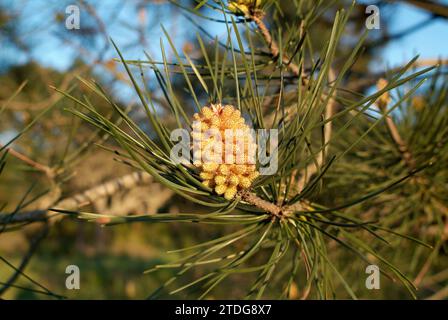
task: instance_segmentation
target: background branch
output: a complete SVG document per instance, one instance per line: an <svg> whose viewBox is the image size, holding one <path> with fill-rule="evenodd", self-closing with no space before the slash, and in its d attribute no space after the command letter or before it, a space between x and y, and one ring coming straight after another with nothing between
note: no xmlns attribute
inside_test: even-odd
<svg viewBox="0 0 448 320"><path fill-rule="evenodd" d="M59 201L52 207L64 210L73 210L91 203L100 198L110 196L120 191L134 188L135 186L148 183L152 181L152 177L148 174L143 172L135 172L93 187L85 191ZM27 212L20 212L14 215L8 214L0 214L0 225L5 225L15 223L26 223L47 220L49 217L49 213L48 208L40 210L35 210Z"/></svg>

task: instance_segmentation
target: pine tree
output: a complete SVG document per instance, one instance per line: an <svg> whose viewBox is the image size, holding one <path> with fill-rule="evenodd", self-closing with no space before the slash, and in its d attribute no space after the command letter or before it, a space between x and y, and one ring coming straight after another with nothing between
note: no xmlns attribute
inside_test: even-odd
<svg viewBox="0 0 448 320"><path fill-rule="evenodd" d="M366 64L372 52L362 52L369 35L348 35L356 43L350 51L342 44L357 5L340 1L333 7L329 32L317 32L328 20L328 5L322 1L292 1L287 5L274 0L197 1L192 9L170 0L194 20L207 19L218 22L227 32L224 40L206 31L197 34L194 46L199 54L193 58L186 50L181 53L167 30L160 42L161 62L146 54L146 61L129 60L120 52L120 44L112 43L138 99L140 111L146 117L143 125L97 81L79 77L80 86L89 92L89 97L63 88L54 88L67 103L65 110L94 130L93 139L100 145L109 137L115 144L102 147L124 166L128 166L133 173L118 182L118 187L132 186L146 178L163 185L192 206L192 211L162 212L133 215L113 215L80 207L81 200L97 197L101 188L50 203L47 210L23 212L21 203L14 212L0 215L0 224L9 229L57 215L53 220L69 216L107 226L141 223L151 230L155 223L165 223L187 229L192 225L200 225L203 231L220 229L221 235L172 251L173 258L146 271L151 274L170 269L169 277L149 297L229 298L221 287L238 280L239 288L234 298L311 298L316 299L369 297L359 279L368 265L378 265L387 287L400 285L411 297L418 297L416 290L428 273L442 271L447 237L447 88L438 61L424 62L416 58L400 68L369 72ZM231 162L222 163L222 153L195 162L195 152L216 148L222 151L227 141L225 130L242 130L244 138L240 147L232 140ZM195 142L181 145L187 151L188 161L174 161L172 150L180 145L172 133L183 128ZM256 146L267 162L251 163L245 151ZM272 132L279 136L252 137L250 130ZM156 81L163 98L158 97L148 85L148 79ZM5 146L0 148L0 170L4 167L8 151ZM273 162L276 167L275 173L263 174ZM373 93L366 93L365 88L377 84ZM205 135L211 128L217 136ZM243 162L235 162L242 153Z"/></svg>

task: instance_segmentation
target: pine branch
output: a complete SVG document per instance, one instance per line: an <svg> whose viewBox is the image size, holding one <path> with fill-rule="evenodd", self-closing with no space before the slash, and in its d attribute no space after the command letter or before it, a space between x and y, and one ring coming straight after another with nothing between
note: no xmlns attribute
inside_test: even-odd
<svg viewBox="0 0 448 320"><path fill-rule="evenodd" d="M385 119L388 130L394 142L404 161L408 167L411 172L416 168L416 164L412 154L408 146L401 136L399 132L398 128L393 119L391 115L387 115ZM377 104L379 108L383 114L387 114L387 105L389 104L390 98L389 92L386 92L378 99ZM378 89L380 90L384 89L387 85L387 81L381 78L378 82Z"/></svg>
<svg viewBox="0 0 448 320"><path fill-rule="evenodd" d="M333 129L332 122L333 121L329 121L324 124L324 145L319 153L317 161L317 165L314 163L312 163L303 170L300 175L302 178L298 183L298 190L300 193L311 178L318 170L323 165L324 159L328 149ZM336 109L336 100L331 96L325 111L325 115L324 122L330 119L334 116ZM332 83L337 79L333 68L330 68L329 73L329 83Z"/></svg>
<svg viewBox="0 0 448 320"><path fill-rule="evenodd" d="M31 167L37 170L46 174L49 178L53 178L55 175L55 173L53 169L49 167L31 159L19 152L11 148L6 148L7 152L19 160L25 163ZM0 143L0 148L2 148L2 146Z"/></svg>
<svg viewBox="0 0 448 320"><path fill-rule="evenodd" d="M304 178L299 181L298 190L301 191L312 176L317 172L319 167L321 167L324 161L325 154L328 148L328 142L331 138L332 130L332 121L327 121L324 126L324 146L318 156L317 163L317 167L313 162L299 175ZM248 17L253 20L257 26L259 31L268 45L273 59L277 59L280 53L278 45L272 36L270 31L262 19L264 15L263 11L257 10ZM325 121L331 118L335 112L336 103L334 98L330 96L325 112ZM286 65L294 75L299 76L301 72L298 66L284 53L283 60L287 61ZM336 77L334 70L330 67L329 74L329 83L333 83L335 81ZM308 82L303 73L302 72L302 82L305 86ZM297 172L294 172L294 177ZM325 94L324 97L328 97Z"/></svg>
<svg viewBox="0 0 448 320"><path fill-rule="evenodd" d="M139 185L148 183L152 181L152 177L148 174L143 172L134 172L132 173L96 186L85 191L57 202L53 207L56 208L66 210L73 210L93 202L101 198L111 196L120 191L131 189ZM0 225L6 225L14 223L27 223L47 220L49 217L49 213L48 209L43 209L26 212L22 212L13 215L9 214L0 214Z"/></svg>
<svg viewBox="0 0 448 320"><path fill-rule="evenodd" d="M263 210L268 213L270 213L273 217L281 219L286 218L291 216L294 212L303 210L306 203L305 201L302 201L290 206L285 206L277 205L271 202L265 200L259 197L255 194L251 192L247 191L240 192L240 195L242 200L258 208Z"/></svg>
<svg viewBox="0 0 448 320"><path fill-rule="evenodd" d="M241 193L241 198L245 201L252 205L265 211L271 214L276 217L281 217L282 213L281 207L275 204L268 201L262 199L255 194L247 191Z"/></svg>
<svg viewBox="0 0 448 320"><path fill-rule="evenodd" d="M390 134L395 143L403 158L403 159L409 168L410 170L414 170L416 166L413 156L410 151L407 145L402 138L394 121L391 116L387 116L386 119L386 123ZM383 111L384 113L384 108Z"/></svg>
<svg viewBox="0 0 448 320"><path fill-rule="evenodd" d="M273 59L278 59L280 52L278 45L272 36L270 31L262 19L265 14L261 11L257 10L249 16L252 21L256 24L258 29L265 41L268 45L271 55ZM301 72L298 66L285 54L284 54L282 58L285 61L286 65L295 76L300 76Z"/></svg>

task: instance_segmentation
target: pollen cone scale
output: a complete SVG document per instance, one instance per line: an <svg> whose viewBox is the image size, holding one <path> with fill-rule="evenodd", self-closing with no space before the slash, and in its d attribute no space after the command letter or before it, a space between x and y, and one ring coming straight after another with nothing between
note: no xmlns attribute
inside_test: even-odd
<svg viewBox="0 0 448 320"><path fill-rule="evenodd" d="M255 163L256 143L249 127L246 123L240 112L230 105L225 105L218 104L203 107L200 112L194 115L194 121L192 127L194 165L200 170L200 176L204 185L211 188L219 195L221 195L228 200L232 200L236 195L238 191L249 189L254 181L259 175Z"/></svg>
<svg viewBox="0 0 448 320"><path fill-rule="evenodd" d="M228 5L228 9L232 12L236 14L241 15L249 16L251 12L252 12L260 7L262 0L231 0Z"/></svg>

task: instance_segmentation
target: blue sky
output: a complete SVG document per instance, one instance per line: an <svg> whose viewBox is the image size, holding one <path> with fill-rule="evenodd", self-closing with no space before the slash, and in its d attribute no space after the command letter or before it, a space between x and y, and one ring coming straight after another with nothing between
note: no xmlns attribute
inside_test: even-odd
<svg viewBox="0 0 448 320"><path fill-rule="evenodd" d="M383 57L384 61L391 65L403 64L417 54L420 54L421 58L448 58L448 19L438 19L429 25L401 39L394 41L388 45L383 53ZM424 11L417 9L410 5L402 5L393 15L394 18L391 22L390 28L395 32L405 29L427 19L429 15ZM443 2L448 3L448 1Z"/></svg>
<svg viewBox="0 0 448 320"><path fill-rule="evenodd" d="M63 70L70 66L74 54L73 49L62 43L52 34L57 30L53 27L48 28L46 23L50 24L53 18L52 13L54 8L59 6L62 13L66 5L65 1L50 1L51 5L46 0L37 0L29 1L26 7L21 6L22 1L0 0L1 3L13 8L27 19L27 24L33 26L27 31L33 39L36 48L33 52L33 58L44 65ZM429 25L405 37L390 43L382 53L382 61L385 67L404 63L418 53L424 58L448 58L448 19L439 19ZM383 25L388 16L392 16L389 27L392 32L398 32L428 18L428 13L409 5L401 5L393 13L389 8L383 9L387 12L381 12ZM131 3L123 6L120 15L114 18L115 24L108 26L108 31L112 35L121 48L130 43L129 34L125 29L116 26L126 20L131 25L136 22L134 7ZM167 19L161 19L168 29L172 27L176 29L176 34L180 38L191 29L191 24L181 17L177 26L170 26L170 21L176 21L171 19L170 12L166 6L160 5L148 10L157 10L158 17L166 15ZM148 47L144 49L150 51L159 45L158 41L162 35L160 25L155 25L146 36L150 39ZM118 1L91 2L98 3L97 8L99 14L108 16L117 6ZM135 58L142 58L143 48L125 51L126 56L131 56ZM25 56L17 55L17 52L8 52L4 51L3 54L8 54L13 57L16 63L22 63L26 60ZM370 1L362 0L361 3L370 3ZM219 27L216 32L221 35ZM218 24L214 26L223 27ZM448 0L443 2L448 4ZM83 22L81 18L81 26Z"/></svg>

